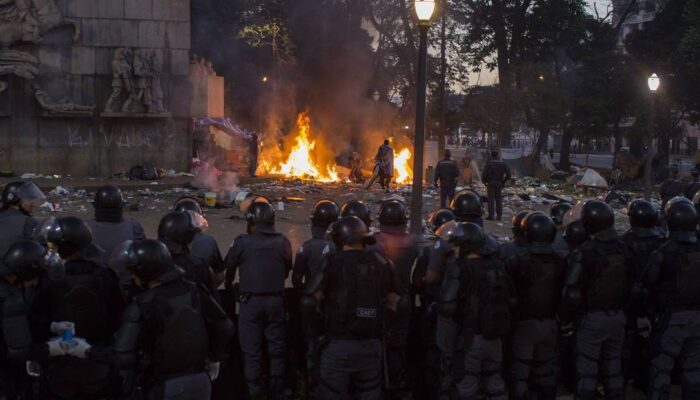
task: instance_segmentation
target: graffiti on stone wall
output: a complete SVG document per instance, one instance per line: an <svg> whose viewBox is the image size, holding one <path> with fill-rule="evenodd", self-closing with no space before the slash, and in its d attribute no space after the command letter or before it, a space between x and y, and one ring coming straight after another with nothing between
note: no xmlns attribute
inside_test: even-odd
<svg viewBox="0 0 700 400"><path fill-rule="evenodd" d="M95 146L116 149L124 149L128 148L148 150L155 149L162 149L174 144L175 136L167 126L157 127L148 127L136 125L126 125L109 128L100 127L95 133L92 127L78 126L73 126L67 125L67 143L70 148L95 147Z"/></svg>

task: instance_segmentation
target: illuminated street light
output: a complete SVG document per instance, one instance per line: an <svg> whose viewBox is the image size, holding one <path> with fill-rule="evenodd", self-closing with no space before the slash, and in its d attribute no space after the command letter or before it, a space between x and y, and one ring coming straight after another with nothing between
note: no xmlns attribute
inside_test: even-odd
<svg viewBox="0 0 700 400"><path fill-rule="evenodd" d="M422 1L415 1L415 6L416 14L421 24L429 24L435 9L435 0L424 0Z"/></svg>
<svg viewBox="0 0 700 400"><path fill-rule="evenodd" d="M649 125L647 143L647 153L644 177L645 185L645 196L646 200L650 200L652 187L652 164L654 153L653 145L655 121L655 100L656 102L655 95L660 86L661 82L659 77L655 72L648 78L647 82L650 93L650 110Z"/></svg>

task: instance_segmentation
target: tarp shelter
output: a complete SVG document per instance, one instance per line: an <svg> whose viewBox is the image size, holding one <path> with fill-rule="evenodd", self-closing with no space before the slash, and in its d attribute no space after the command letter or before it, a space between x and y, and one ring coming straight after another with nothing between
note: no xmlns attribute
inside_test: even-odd
<svg viewBox="0 0 700 400"><path fill-rule="evenodd" d="M583 187L600 188L604 189L608 187L607 181L596 171L589 168L585 168L580 170L573 176L568 180L568 183L578 187Z"/></svg>
<svg viewBox="0 0 700 400"><path fill-rule="evenodd" d="M256 133L245 130L228 117L218 118L207 117L194 119L194 156L206 161L220 170L249 173L252 155L256 156L258 138Z"/></svg>

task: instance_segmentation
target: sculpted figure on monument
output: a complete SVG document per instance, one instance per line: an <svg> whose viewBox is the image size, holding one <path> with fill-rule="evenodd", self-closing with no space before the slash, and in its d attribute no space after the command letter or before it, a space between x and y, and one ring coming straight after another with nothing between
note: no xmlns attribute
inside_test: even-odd
<svg viewBox="0 0 700 400"><path fill-rule="evenodd" d="M51 114L70 115L91 115L96 106L88 106L77 104L66 98L64 98L57 102L53 101L50 97L47 92L43 91L38 85L34 85L35 94L35 98L42 108Z"/></svg>
<svg viewBox="0 0 700 400"><path fill-rule="evenodd" d="M37 43L45 33L59 27L69 25L74 29L73 40L78 40L80 33L79 25L74 21L64 18L53 0L0 0L0 47L7 48L16 42L26 42Z"/></svg>
<svg viewBox="0 0 700 400"><path fill-rule="evenodd" d="M133 79L133 70L131 65L132 51L128 48L120 48L116 50L112 63L113 75L112 86L113 90L105 106L105 112L129 112L130 101L135 91ZM129 99L120 107L123 92L125 92Z"/></svg>

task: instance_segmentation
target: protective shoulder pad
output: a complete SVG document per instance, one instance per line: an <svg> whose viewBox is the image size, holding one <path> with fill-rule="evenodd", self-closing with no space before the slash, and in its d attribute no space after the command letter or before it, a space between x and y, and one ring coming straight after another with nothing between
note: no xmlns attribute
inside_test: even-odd
<svg viewBox="0 0 700 400"><path fill-rule="evenodd" d="M122 318L124 322L133 323L138 323L141 317L141 313L139 305L135 302L133 302L128 305L124 311Z"/></svg>

